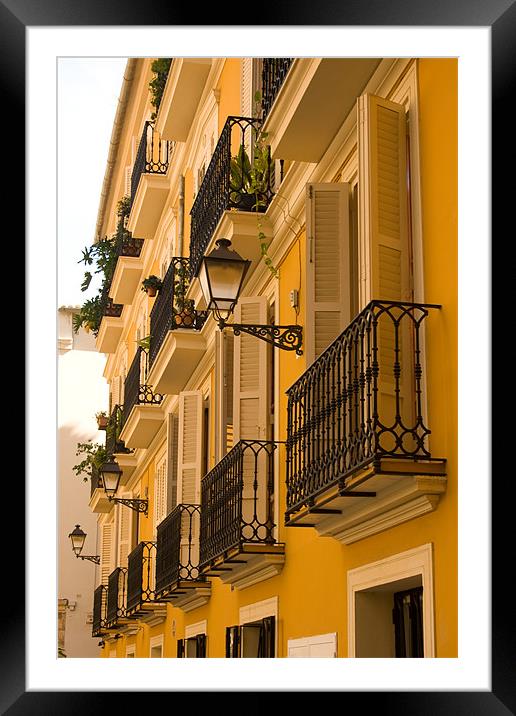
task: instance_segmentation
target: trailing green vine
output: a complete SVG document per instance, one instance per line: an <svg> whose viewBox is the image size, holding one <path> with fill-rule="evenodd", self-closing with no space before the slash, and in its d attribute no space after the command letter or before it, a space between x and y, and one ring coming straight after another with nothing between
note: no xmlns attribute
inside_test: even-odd
<svg viewBox="0 0 516 716"><path fill-rule="evenodd" d="M149 84L149 88L151 96L151 106L155 107L155 111L151 116L151 121L156 118L162 98L172 59L170 58L159 58L154 60L151 67L154 77Z"/></svg>
<svg viewBox="0 0 516 716"><path fill-rule="evenodd" d="M116 211L118 218L117 226L115 234L109 238L105 237L89 247L85 247L82 251L82 256L78 263L83 263L88 267L95 267L93 272L89 270L85 271L83 281L81 285L81 291L86 292L89 288L94 274L103 274L103 280L96 296L88 299L83 303L79 312L73 316L73 329L76 334L82 326L97 336L103 316L103 311L118 258L118 244L129 233L126 228L126 221L130 211L130 196L125 196L118 202Z"/></svg>
<svg viewBox="0 0 516 716"><path fill-rule="evenodd" d="M90 442L77 444L76 456L84 455L83 460L77 464L73 466L73 470L77 476L84 474L83 482L86 482L93 477L93 473L94 469L98 471L107 459L106 446L98 443L94 443Z"/></svg>

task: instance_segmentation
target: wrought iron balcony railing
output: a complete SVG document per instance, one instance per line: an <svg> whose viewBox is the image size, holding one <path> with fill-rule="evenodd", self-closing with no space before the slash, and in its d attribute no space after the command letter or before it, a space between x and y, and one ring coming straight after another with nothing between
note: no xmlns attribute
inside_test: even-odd
<svg viewBox="0 0 516 716"><path fill-rule="evenodd" d="M262 122L267 117L278 93L280 88L284 81L292 63L294 58L264 58L263 62L262 71Z"/></svg>
<svg viewBox="0 0 516 716"><path fill-rule="evenodd" d="M424 422L422 400L423 369L421 359L422 324L433 305L373 300L288 390L287 443L287 517L304 506L310 506L316 496L335 484L344 490L347 478L358 470L371 465L378 468L382 458L394 458L403 460L432 459L426 443L430 431Z"/></svg>
<svg viewBox="0 0 516 716"><path fill-rule="evenodd" d="M251 171L254 160L254 147L256 136L261 126L261 119L229 116L223 128L209 165L190 213L191 217L190 246L191 276L197 275L203 257L211 238L224 211L230 209L264 212L273 196L273 164L269 155L264 167L256 168L256 175L259 179L260 189L259 194L251 193Z"/></svg>
<svg viewBox="0 0 516 716"><path fill-rule="evenodd" d="M106 430L106 454L109 456L118 453L129 453L133 451L125 446L124 440L120 440L120 435L123 425L123 410L121 406L117 404L113 408L109 417L108 424Z"/></svg>
<svg viewBox="0 0 516 716"><path fill-rule="evenodd" d="M173 257L162 282L162 286L156 299L150 315L150 330L151 334L149 356L149 367L151 367L169 331L179 328L189 328L199 330L203 326L207 316L207 311L201 312L195 310L193 301L185 298L189 286L190 262L188 258Z"/></svg>
<svg viewBox="0 0 516 716"><path fill-rule="evenodd" d="M106 617L105 624L106 628L112 628L118 626L118 619L126 617L126 598L127 568L117 567L109 576L108 580Z"/></svg>
<svg viewBox="0 0 516 716"><path fill-rule="evenodd" d="M92 465L92 471L90 479L90 500L93 494L96 489L103 489L103 484L102 479L95 465Z"/></svg>
<svg viewBox="0 0 516 716"><path fill-rule="evenodd" d="M107 600L107 589L105 585L100 585L94 590L93 613L92 632L92 636L101 636L105 627L105 620Z"/></svg>
<svg viewBox="0 0 516 716"><path fill-rule="evenodd" d="M113 317L117 318L121 316L123 308L123 304L115 304L109 296L110 282L108 286L107 284L101 295L100 303L101 307L101 315L107 317Z"/></svg>
<svg viewBox="0 0 516 716"><path fill-rule="evenodd" d="M124 404L122 414L122 421L125 422L130 414L132 409L136 405L157 405L162 402L163 396L152 391L152 387L146 384L146 380L148 371L148 353L140 346L138 346L135 356L128 371L124 384Z"/></svg>
<svg viewBox="0 0 516 716"><path fill-rule="evenodd" d="M116 238L115 245L116 252L118 257L122 256L125 257L132 257L139 258L144 243L144 239L134 238L131 233L125 229L122 229L118 234Z"/></svg>
<svg viewBox="0 0 516 716"><path fill-rule="evenodd" d="M131 177L131 205L132 207L140 179L142 174L147 173L164 175L168 172L171 148L169 141L162 140L156 131L153 122L146 121L144 127L138 148L134 165Z"/></svg>
<svg viewBox="0 0 516 716"><path fill-rule="evenodd" d="M156 543L149 541L141 541L128 556L127 585L126 617L136 616L141 613L143 605L154 601L155 592L154 587L156 552Z"/></svg>
<svg viewBox="0 0 516 716"><path fill-rule="evenodd" d="M199 550L200 516L201 510L200 505L180 504L157 526L156 584L156 598L165 597L176 588L180 581L201 582L206 580L199 573Z"/></svg>
<svg viewBox="0 0 516 716"><path fill-rule="evenodd" d="M274 544L274 510L273 506L274 488L274 453L278 444L272 441L248 440L240 440L204 478L201 483L201 520L200 565L201 571L228 550L246 543Z"/></svg>

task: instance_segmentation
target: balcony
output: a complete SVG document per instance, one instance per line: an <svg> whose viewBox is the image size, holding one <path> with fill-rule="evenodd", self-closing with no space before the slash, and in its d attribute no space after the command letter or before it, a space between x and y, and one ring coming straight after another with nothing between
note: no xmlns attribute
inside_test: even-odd
<svg viewBox="0 0 516 716"><path fill-rule="evenodd" d="M154 583L155 579L156 543L148 541L141 541L128 557L126 618L136 618L153 626L166 618L166 605L155 601Z"/></svg>
<svg viewBox="0 0 516 716"><path fill-rule="evenodd" d="M260 257L260 243L257 239L258 230L257 213L264 213L273 196L273 180L272 163L269 157L262 175L263 187L258 197L253 193L249 193L249 169L252 167L255 137L262 124L259 119L229 116L224 126L197 196L191 210L190 255L191 267L191 278L197 276L203 256L214 247L217 239L223 237L232 241L232 248L242 255L256 263Z"/></svg>
<svg viewBox="0 0 516 716"><path fill-rule="evenodd" d="M333 536L346 545L436 509L440 496L446 490L445 459L432 457L428 445L429 428L425 424L423 405L423 324L430 310L440 307L424 304L372 301L319 357L288 391L287 496L286 526L314 526L319 534Z"/></svg>
<svg viewBox="0 0 516 716"><path fill-rule="evenodd" d="M262 121L264 122L273 105L280 88L284 81L294 58L264 58L262 69Z"/></svg>
<svg viewBox="0 0 516 716"><path fill-rule="evenodd" d="M163 422L164 416L161 404L163 396L153 392L152 387L147 382L147 375L148 371L147 364L148 359L147 352L139 346L125 379L124 388L123 425L120 434L120 438L128 448L147 448L159 429Z"/></svg>
<svg viewBox="0 0 516 716"><path fill-rule="evenodd" d="M211 592L211 584L199 571L200 505L179 504L157 527L156 586L156 595L160 600L171 601L176 606L187 612L205 604L209 600Z"/></svg>
<svg viewBox="0 0 516 716"><path fill-rule="evenodd" d="M92 474L90 480L90 497L89 508L95 513L107 513L111 511L113 504L108 498L104 490L102 479L99 474L96 467L92 465Z"/></svg>
<svg viewBox="0 0 516 716"><path fill-rule="evenodd" d="M106 451L107 455L115 455L118 463L123 471L120 481L121 486L125 485L136 468L137 460L133 450L126 447L123 441L120 437L124 421L123 414L123 408L119 405L115 405L110 414L106 431Z"/></svg>
<svg viewBox="0 0 516 716"><path fill-rule="evenodd" d="M94 590L93 613L92 633L92 637L102 637L107 633L105 630L105 624L107 600L107 589L104 585L100 585Z"/></svg>
<svg viewBox="0 0 516 716"><path fill-rule="evenodd" d="M96 347L99 352L106 353L115 353L123 330L123 323L122 314L124 306L121 304L114 303L108 294L109 288L103 292L101 299L101 305L102 317L96 341Z"/></svg>
<svg viewBox="0 0 516 716"><path fill-rule="evenodd" d="M116 567L110 575L108 579L106 616L105 623L106 629L118 629L130 623L126 616L126 599L127 577L127 568Z"/></svg>
<svg viewBox="0 0 516 716"><path fill-rule="evenodd" d="M109 295L115 303L126 305L131 304L133 300L140 281L143 269L143 261L139 258L143 247L144 239L134 238L129 231L123 231L117 239L116 247L118 258L111 282L111 286Z"/></svg>
<svg viewBox="0 0 516 716"><path fill-rule="evenodd" d="M206 342L199 332L207 317L207 313L196 311L193 302L186 298L189 282L190 263L188 258L175 257L171 261L150 315L150 328L151 334L149 356L149 380L158 392L165 394L176 394L181 391L190 377L206 349Z"/></svg>
<svg viewBox="0 0 516 716"><path fill-rule="evenodd" d="M380 62L378 58L296 58L286 67L289 58L280 58L276 60L264 60L264 95L266 95L264 128L271 145L271 154L275 158L308 162L319 162L348 115L354 108L357 98L362 92Z"/></svg>
<svg viewBox="0 0 516 716"><path fill-rule="evenodd" d="M279 574L283 567L285 559L285 545L276 541L274 518L274 454L278 444L271 441L240 440L203 479L201 485L201 516L200 573L209 576L217 576L224 582L238 588L244 588Z"/></svg>
<svg viewBox="0 0 516 716"><path fill-rule="evenodd" d="M170 142L162 139L155 129L154 123L146 121L138 148L131 178L131 210L128 220L127 227L132 233L149 239L153 239L169 188L166 176L169 166L170 157L172 148Z"/></svg>
<svg viewBox="0 0 516 716"><path fill-rule="evenodd" d="M184 142L187 138L211 67L211 58L174 58L169 73L163 94L156 123L156 128L164 139L173 140Z"/></svg>

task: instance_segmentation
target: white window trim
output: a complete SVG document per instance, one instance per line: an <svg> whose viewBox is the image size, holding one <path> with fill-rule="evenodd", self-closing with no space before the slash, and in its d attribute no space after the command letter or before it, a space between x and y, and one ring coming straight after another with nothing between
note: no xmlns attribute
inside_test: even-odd
<svg viewBox="0 0 516 716"><path fill-rule="evenodd" d="M239 626L254 622L266 617L275 616L275 659L280 656L278 651L279 637L279 629L278 610L279 598L276 596L271 598L244 606L239 609Z"/></svg>
<svg viewBox="0 0 516 716"><path fill-rule="evenodd" d="M185 632L184 636L185 640L202 634L207 634L207 620L205 620L189 625L185 626Z"/></svg>
<svg viewBox="0 0 516 716"><path fill-rule="evenodd" d="M423 589L423 631L424 653L425 658L435 658L435 630L434 607L433 564L433 544L429 543L424 545L348 571L347 582L348 616L348 657L356 657L355 612L355 596L357 592L377 586L414 576L421 576Z"/></svg>
<svg viewBox="0 0 516 716"><path fill-rule="evenodd" d="M289 639L287 643L287 656L289 653L291 647L299 647L315 645L319 643L327 643L332 639L334 643L334 656L337 657L338 653L338 641L337 632L334 632L325 634L293 639Z"/></svg>
<svg viewBox="0 0 516 716"><path fill-rule="evenodd" d="M132 653L135 658L136 652L136 645L134 644L126 647L126 658Z"/></svg>
<svg viewBox="0 0 516 716"><path fill-rule="evenodd" d="M162 633L161 635L155 636L150 638L149 649L149 657L150 659L152 653L152 649L155 647L161 646L161 658L163 658L164 654L163 655L164 649L163 647L164 643L164 639Z"/></svg>

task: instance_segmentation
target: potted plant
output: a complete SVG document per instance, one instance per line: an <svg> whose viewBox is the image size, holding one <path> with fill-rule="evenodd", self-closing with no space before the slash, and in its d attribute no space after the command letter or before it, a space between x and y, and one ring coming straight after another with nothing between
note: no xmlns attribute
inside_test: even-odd
<svg viewBox="0 0 516 716"><path fill-rule="evenodd" d="M176 326L191 327L194 322L194 300L186 298L188 283L187 269L183 264L177 268L174 283L174 322Z"/></svg>
<svg viewBox="0 0 516 716"><path fill-rule="evenodd" d="M106 430L108 425L109 418L106 412L104 411L100 411L95 414L99 430Z"/></svg>
<svg viewBox="0 0 516 716"><path fill-rule="evenodd" d="M162 286L162 282L156 275L151 275L143 280L141 290L146 292L150 297L154 297L161 288Z"/></svg>
<svg viewBox="0 0 516 716"><path fill-rule="evenodd" d="M105 446L98 443L92 443L91 441L86 443L77 443L76 456L84 455L84 459L72 468L77 476L84 474L83 480L86 481L94 477L107 459L107 455Z"/></svg>

